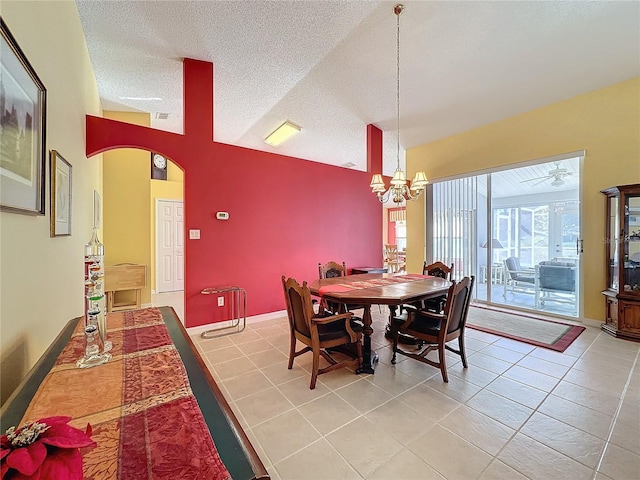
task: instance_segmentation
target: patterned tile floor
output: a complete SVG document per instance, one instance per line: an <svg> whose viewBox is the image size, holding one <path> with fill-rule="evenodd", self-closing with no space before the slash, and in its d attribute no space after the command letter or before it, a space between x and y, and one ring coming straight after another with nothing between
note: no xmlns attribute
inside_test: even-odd
<svg viewBox="0 0 640 480"><path fill-rule="evenodd" d="M456 355L448 357L449 384L444 384L437 369L402 356L394 367L390 363L391 349L383 334L387 314L384 306L381 313L374 307L374 347L380 356L375 375L356 375L347 368L319 376L317 388L309 391L311 355L298 356L292 370L287 369L289 331L286 317L250 324L243 333L205 341L196 334L192 337L273 479L387 479L391 480L430 479L563 479L632 480L640 478L640 343L615 339L590 326L563 354L473 330L466 330L469 368L464 370Z"/></svg>

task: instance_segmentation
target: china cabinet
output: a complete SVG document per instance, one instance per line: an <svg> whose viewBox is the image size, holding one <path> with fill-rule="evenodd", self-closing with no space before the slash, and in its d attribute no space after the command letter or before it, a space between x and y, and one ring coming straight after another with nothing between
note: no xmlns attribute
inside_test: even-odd
<svg viewBox="0 0 640 480"><path fill-rule="evenodd" d="M601 326L605 332L618 337L640 340L640 184L616 186L601 191L606 197L606 235L605 239L606 257L606 289L602 292L605 297L606 305L605 323Z"/></svg>

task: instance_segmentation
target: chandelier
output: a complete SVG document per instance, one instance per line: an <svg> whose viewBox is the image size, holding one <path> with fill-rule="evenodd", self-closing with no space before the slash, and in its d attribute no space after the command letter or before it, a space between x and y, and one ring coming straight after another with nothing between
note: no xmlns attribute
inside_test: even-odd
<svg viewBox="0 0 640 480"><path fill-rule="evenodd" d="M381 203L385 203L391 198L395 204L399 204L406 200L413 200L419 197L429 183L427 178L425 172L421 171L416 173L410 185L408 186L405 173L400 167L400 23L399 21L400 15L404 9L404 5L396 4L393 10L397 20L397 29L396 70L397 76L396 80L397 126L396 134L397 146L397 168L390 183L389 189L386 188L381 174L374 174L371 181L370 186L372 189L372 193L376 194Z"/></svg>

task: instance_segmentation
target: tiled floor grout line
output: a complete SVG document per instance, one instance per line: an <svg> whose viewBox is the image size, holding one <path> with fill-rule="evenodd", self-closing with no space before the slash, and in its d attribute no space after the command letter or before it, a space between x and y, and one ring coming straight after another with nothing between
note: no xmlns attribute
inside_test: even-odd
<svg viewBox="0 0 640 480"><path fill-rule="evenodd" d="M604 459L604 457L610 444L614 429L618 420L619 414L625 399L630 383L631 383L633 374L640 358L640 350L637 350L635 359L628 374L627 380L623 389L610 426L608 434L596 467L593 479L595 480Z"/></svg>
<svg viewBox="0 0 640 480"><path fill-rule="evenodd" d="M299 405L294 404L281 389L282 385L287 383L296 381L299 377L276 385L270 376L266 373L262 372L262 368L268 368L257 364L239 345L234 342L232 344L242 352L242 357L237 358L246 357L251 363L257 371L262 373L268 381L271 386L287 399L292 408L248 428L256 440L264 455L267 457L265 463L276 472L280 475L279 471L267 453L262 444L258 441L254 431L254 428L268 421L295 410L303 418L308 422L320 437L295 451L288 454L277 462L280 463L294 456L306 448L317 443L323 439L328 443L331 449L341 458L362 478L366 478L358 471L354 465L350 463L326 437L339 430L345 426L359 419L363 418L367 420L366 415L372 411L394 400L398 400L402 402L398 397L413 389L418 388L421 384L432 389L436 392L456 401L460 404L456 410L480 393L486 391L501 396L505 395L487 389L492 383L501 378L507 379L511 381L519 383L528 387L543 391L545 394L535 408L527 407L531 409L531 413L527 417L508 439L500 448L495 455L486 451L479 447L475 447L492 457L488 464L478 475L481 476L496 461L500 462L499 456L512 441L517 434L519 433L534 441L538 442L536 439L522 432L523 428L534 414L538 412L560 422L564 422L544 413L539 410L544 403L551 397L560 383L564 381L588 390L592 388L577 384L565 379L568 374L576 369L575 364L587 354L597 342L599 335L595 335L583 350L581 345L571 356L574 360L570 365L565 365L543 356L539 357L535 355L537 349L534 348L525 353L518 350L512 350L519 353L523 353L523 357L517 361L507 360L485 353L487 355L497 360L509 362L510 366L506 370L498 374L489 370L486 371L498 375L487 384L479 384L461 377L458 377L460 381L466 382L480 389L468 398L460 400L426 384L431 377L420 381L411 387L397 394L392 393L374 383L368 376L354 381L366 381L390 395L388 400L364 413L357 409L358 413L356 417L341 425L340 425L330 432L323 434L306 417L299 409L307 404L332 393L346 403L352 404L337 392L339 390L346 387L354 382L349 383L336 388L325 385L328 390L327 393L320 396L304 402ZM610 445L616 423L631 384L632 378L635 371L635 366L640 358L640 351L636 351L635 359L627 376L626 382L619 399L604 445L600 454L598 462L595 468L590 467L572 456L565 454L542 442L543 445L559 454L592 470L593 474L592 478L595 479L602 464L608 446ZM516 379L504 376L506 372L512 369L515 365L539 375L545 375L556 380L556 384L548 391L533 386ZM540 361L554 364L567 369L559 378L542 371L539 371L524 365L518 363L528 357ZM217 373L215 366L207 358L207 366L216 372L217 376L224 385L224 391L229 400L233 402L235 407L235 413L241 415L245 425L249 425L241 411L237 406L237 399L232 400L224 383L231 379L244 374L235 375L226 380L222 380ZM493 345L510 350L508 346L496 344L501 339L494 339L490 342L483 340L475 339L479 342L487 344L479 350L474 350L471 354L480 352L488 346ZM264 336L258 332L261 329L256 329L255 332L268 342L270 337L283 334L289 334L288 330L272 335ZM572 425L569 422L567 425L596 437L602 439L599 435L595 435L583 429ZM275 344L271 344L274 348L288 358L288 352L285 352ZM454 412L451 412L434 422L434 425L438 424ZM470 442L449 429L446 430L470 444ZM366 476L372 475L385 465L381 464L377 468ZM404 450L410 451L405 443L399 442ZM434 466L423 460L426 463L437 472L442 475ZM521 405L527 406L508 397L504 397ZM467 406L475 411L485 415L482 411L476 410L473 407ZM559 398L563 399L569 402L574 402L561 396ZM506 464L513 470L518 471L513 466ZM199 350L204 354L204 350L198 345ZM406 404L411 410L415 410L410 405ZM507 425L498 420L492 419L504 425ZM300 367L308 373L310 373L304 367ZM418 380L412 375L406 376ZM581 405L586 408L593 408L590 406ZM475 368L487 370L480 366ZM526 476L522 471L518 473ZM383 345L380 348L388 348ZM543 369L545 364L541 363ZM453 363L447 366L452 367ZM596 349L595 353L600 353ZM573 356L579 353L579 356ZM386 368L390 366L385 364ZM321 376L319 380L321 383Z"/></svg>
<svg viewBox="0 0 640 480"><path fill-rule="evenodd" d="M542 412L539 412L539 407L545 403L545 401L554 393L552 393L560 383L573 367L570 367L558 380L556 384L550 391L546 392L544 397L532 411L525 421L522 422L521 426L516 429L514 433L504 445L500 449L494 456L493 460L490 462L480 475L481 476L490 466L493 461L500 461L499 456L508 446L515 436L519 433L534 441L539 442L535 438L531 437L525 433L521 431L522 429L536 412L538 412L543 415L546 415ZM547 447L553 450L559 454L571 459L575 461L575 459L573 459L567 455L563 453L548 445L544 444ZM534 358L539 358L532 355L531 354L536 351L533 349L524 356L521 360L525 358L530 355ZM509 465L509 467L516 471L520 474L528 478L526 474L517 470L517 469ZM587 347L581 356L588 351L589 347ZM517 365L520 360L513 364L511 368ZM532 386L532 385L522 384L532 388L537 388ZM502 375L507 372L505 371L496 378L502 377ZM590 347L595 341L595 337L591 342ZM523 383L516 380L510 379L519 383ZM537 373L541 373L534 370L530 370ZM588 468L592 468L586 465L584 465ZM528 368L522 366L520 368ZM508 376L503 378L509 378ZM543 358L539 360L544 360ZM555 376L551 378L556 378ZM543 391L545 390L540 390ZM518 403L520 402L515 402ZM556 420L558 419L553 419ZM573 427L576 428L578 427ZM589 432L584 432L587 433Z"/></svg>

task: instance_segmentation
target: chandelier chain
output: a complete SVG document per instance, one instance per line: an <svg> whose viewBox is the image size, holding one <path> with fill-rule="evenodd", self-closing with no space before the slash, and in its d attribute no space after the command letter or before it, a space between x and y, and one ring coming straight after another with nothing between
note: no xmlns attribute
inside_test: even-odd
<svg viewBox="0 0 640 480"><path fill-rule="evenodd" d="M396 15L397 17L397 35L396 64L397 70L396 83L396 87L397 115L397 168L400 169L400 14L403 10L399 10Z"/></svg>
<svg viewBox="0 0 640 480"><path fill-rule="evenodd" d="M400 4L396 4L393 10L396 17L396 153L397 167L388 189L385 186L382 173L378 173L373 175L370 185L373 194L377 196L381 203L385 203L388 199L392 199L395 204L399 205L406 200L414 200L419 197L429 183L425 173L421 171L416 172L414 179L408 185L405 172L400 167L400 20L399 18L404 9L404 5Z"/></svg>

